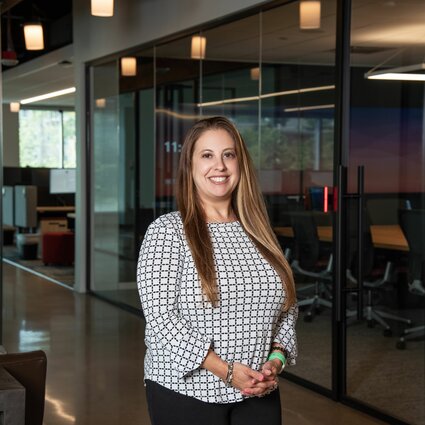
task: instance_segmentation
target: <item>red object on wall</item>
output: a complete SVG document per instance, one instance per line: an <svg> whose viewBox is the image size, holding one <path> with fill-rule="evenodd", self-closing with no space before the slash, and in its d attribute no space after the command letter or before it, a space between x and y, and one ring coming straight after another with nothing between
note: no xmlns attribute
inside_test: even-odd
<svg viewBox="0 0 425 425"><path fill-rule="evenodd" d="M44 264L51 264L72 265L74 261L74 233L70 232L49 232L43 234L42 255L42 260Z"/></svg>

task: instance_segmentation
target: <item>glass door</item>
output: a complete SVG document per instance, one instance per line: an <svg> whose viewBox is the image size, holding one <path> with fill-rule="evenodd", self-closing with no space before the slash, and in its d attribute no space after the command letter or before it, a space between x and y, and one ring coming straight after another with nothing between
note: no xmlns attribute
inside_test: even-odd
<svg viewBox="0 0 425 425"><path fill-rule="evenodd" d="M424 79L423 67L425 48L423 44L425 3L409 1L353 0L351 23L351 70L350 125L345 204L346 277L345 288L346 350L346 381L345 390L347 398L394 418L402 423L425 424L424 308L425 304L425 152Z"/></svg>

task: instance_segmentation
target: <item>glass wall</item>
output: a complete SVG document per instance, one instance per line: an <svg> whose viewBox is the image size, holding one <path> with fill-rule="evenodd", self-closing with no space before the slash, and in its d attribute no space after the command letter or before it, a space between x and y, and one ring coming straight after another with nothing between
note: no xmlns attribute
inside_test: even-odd
<svg viewBox="0 0 425 425"><path fill-rule="evenodd" d="M422 264L417 278L417 256L409 237L405 211L424 211L423 83L373 80L364 77L370 70L421 64L422 51L409 32L417 33L413 3L353 0L351 62L352 87L347 199L344 211L336 211L336 188L332 188L336 169L334 129L335 125L335 92L336 0L322 0L318 24L305 28L299 2L292 2L219 25L209 26L197 32L131 55L138 63L134 75L121 76L120 59L91 68L92 106L92 268L91 290L111 300L141 310L135 280L137 252L147 227L155 218L176 208L174 193L178 160L185 132L201 117L224 115L235 122L247 144L255 163L272 225L295 274L300 311L297 328L300 352L297 366L290 368L291 375L343 400L355 400L385 414L416 424L424 423L423 404L424 372L423 368L424 342L416 336L405 338L404 333L412 322L422 325L424 308ZM335 287L343 283L334 281L333 233L336 216L347 214L347 285L355 288L359 276L364 275L362 292L347 295L347 340L337 340L332 331ZM332 346L347 347L346 370L340 377L336 364L341 362ZM364 195L358 203L357 174L359 165L364 167ZM396 315L384 317L389 327L382 326L377 311ZM385 246L377 242L375 230L391 242ZM393 237L404 240L403 250L391 243ZM358 230L359 210L362 205L363 230ZM357 318L357 304L364 300L364 309ZM363 234L361 251L357 251L359 234ZM363 258L363 270L359 273L359 258ZM398 48L405 49L397 56L392 56Z"/></svg>
<svg viewBox="0 0 425 425"><path fill-rule="evenodd" d="M348 194L358 194L357 175L361 166L364 171L364 184L363 209L359 211L363 218L363 307L361 321L352 313L357 309L358 297L348 296L347 348L347 395L413 424L425 424L425 401L424 396L425 374L424 330L425 316L425 248L424 85L423 62L425 47L420 40L425 33L425 3L368 1L354 0L352 6L351 51L351 82L350 133L348 179ZM357 283L359 258L357 244L359 205L357 199L348 204L348 217L349 233L354 241L350 246L347 263L351 281ZM416 332L410 332L415 326L419 327Z"/></svg>

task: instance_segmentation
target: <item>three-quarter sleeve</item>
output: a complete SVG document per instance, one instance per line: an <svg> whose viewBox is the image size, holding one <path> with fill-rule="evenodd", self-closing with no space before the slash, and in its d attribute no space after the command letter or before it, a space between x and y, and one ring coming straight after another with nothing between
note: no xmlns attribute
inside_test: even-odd
<svg viewBox="0 0 425 425"><path fill-rule="evenodd" d="M290 365L295 365L298 353L297 340L295 326L298 315L298 306L299 305L295 304L290 307L288 311L282 312L277 322L275 329L275 333L273 342L277 343L283 346L288 356L287 360Z"/></svg>
<svg viewBox="0 0 425 425"><path fill-rule="evenodd" d="M183 240L171 223L156 220L149 226L140 249L137 271L137 283L143 311L146 321L150 328L155 334L156 341L164 352L168 352L171 362L169 366L178 371L181 378L200 367L206 356L211 344L211 340L203 335L195 329L180 315L177 303L183 270L184 254Z"/></svg>

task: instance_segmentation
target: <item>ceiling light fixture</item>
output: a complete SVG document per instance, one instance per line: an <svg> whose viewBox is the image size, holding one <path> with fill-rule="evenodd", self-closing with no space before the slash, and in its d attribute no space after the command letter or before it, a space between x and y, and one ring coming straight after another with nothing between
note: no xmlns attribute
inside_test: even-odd
<svg viewBox="0 0 425 425"><path fill-rule="evenodd" d="M250 76L251 80L256 81L258 81L260 77L260 69L259 67L255 67L250 69Z"/></svg>
<svg viewBox="0 0 425 425"><path fill-rule="evenodd" d="M191 42L191 58L194 59L205 59L206 47L206 37L196 35L192 37Z"/></svg>
<svg viewBox="0 0 425 425"><path fill-rule="evenodd" d="M137 62L136 57L122 57L121 60L121 75L125 77L132 76L136 76L137 74Z"/></svg>
<svg viewBox="0 0 425 425"><path fill-rule="evenodd" d="M114 0L91 0L91 13L93 16L102 17L112 17L114 12Z"/></svg>
<svg viewBox="0 0 425 425"><path fill-rule="evenodd" d="M51 98L62 96L68 94L73 93L77 90L76 89L75 87L72 87L57 91L56 91L41 95L21 100L20 104L27 104L32 103Z"/></svg>
<svg viewBox="0 0 425 425"><path fill-rule="evenodd" d="M306 106L302 107L286 108L285 107L284 112L294 112L309 111L313 110L330 109L334 108L336 106L333 104L326 104L324 105Z"/></svg>
<svg viewBox="0 0 425 425"><path fill-rule="evenodd" d="M95 104L96 102L96 107L101 109L104 108L105 108L106 104L106 99L104 98L98 98L100 99L96 99Z"/></svg>
<svg viewBox="0 0 425 425"><path fill-rule="evenodd" d="M200 103L197 104L198 107L203 107L220 105L227 104L250 101L268 98L283 96L293 95L297 94L313 92L331 90L335 89L335 85L329 85L327 86L321 86L304 88L284 91L279 92L275 92L264 94L257 96L246 97L238 98L232 98L215 101Z"/></svg>
<svg viewBox="0 0 425 425"><path fill-rule="evenodd" d="M425 63L420 63L420 64L391 68L386 70L376 71L373 69L364 74L364 77L367 79L384 80L407 81L425 81L425 73L415 73L412 71L425 71Z"/></svg>
<svg viewBox="0 0 425 425"><path fill-rule="evenodd" d="M300 0L299 8L300 22L300 29L307 30L320 29L321 25L321 0Z"/></svg>
<svg viewBox="0 0 425 425"><path fill-rule="evenodd" d="M10 110L11 112L16 113L20 111L20 103L18 102L11 102L10 105Z"/></svg>
<svg viewBox="0 0 425 425"><path fill-rule="evenodd" d="M41 23L33 22L31 23L24 23L24 33L25 45L27 50L44 50L44 43L43 28Z"/></svg>

